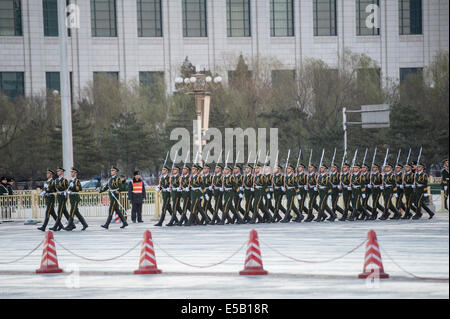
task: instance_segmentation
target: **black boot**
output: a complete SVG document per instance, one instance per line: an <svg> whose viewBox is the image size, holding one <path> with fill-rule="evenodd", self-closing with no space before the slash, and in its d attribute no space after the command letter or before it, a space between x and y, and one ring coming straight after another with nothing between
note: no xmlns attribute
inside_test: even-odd
<svg viewBox="0 0 450 319"><path fill-rule="evenodd" d="M355 221L357 219L358 215L356 209L353 209L352 213L348 219L350 221Z"/></svg>
<svg viewBox="0 0 450 319"><path fill-rule="evenodd" d="M333 222L334 222L337 217L337 215L333 210L329 218L328 217L328 221Z"/></svg>
<svg viewBox="0 0 450 319"><path fill-rule="evenodd" d="M288 223L290 222L292 217L290 212L289 212L287 213L286 213L284 218L281 221L281 223Z"/></svg>
<svg viewBox="0 0 450 319"><path fill-rule="evenodd" d="M123 229L128 226L128 224L126 220L126 217L120 212L119 211L118 215L120 219L122 222L122 226L119 228Z"/></svg>
<svg viewBox="0 0 450 319"><path fill-rule="evenodd" d="M42 231L45 232L47 226L49 221L49 218L45 218L44 222L42 226L37 228L37 229Z"/></svg>
<svg viewBox="0 0 450 319"><path fill-rule="evenodd" d="M166 212L164 212L166 211L162 212L159 222L153 226L161 227L165 218L165 216Z"/></svg>
<svg viewBox="0 0 450 319"><path fill-rule="evenodd" d="M297 217L292 221L297 222L299 223L303 221L304 217L299 211L297 214Z"/></svg>
<svg viewBox="0 0 450 319"><path fill-rule="evenodd" d="M109 228L109 224L111 223L112 218L112 214L110 214L107 219L105 224L103 225L101 225L101 227L107 229Z"/></svg>
<svg viewBox="0 0 450 319"><path fill-rule="evenodd" d="M314 214L310 211L308 211L307 218L306 217L305 222L311 222L314 218Z"/></svg>
<svg viewBox="0 0 450 319"><path fill-rule="evenodd" d="M381 220L385 220L388 219L389 215L390 215L388 211L386 209L385 211L379 219Z"/></svg>
<svg viewBox="0 0 450 319"><path fill-rule="evenodd" d="M72 231L75 227L74 223L74 219L71 217L68 222L68 225L63 229L67 231Z"/></svg>
<svg viewBox="0 0 450 319"><path fill-rule="evenodd" d="M348 216L348 214L346 210L342 215L342 217L338 220L341 221L346 221Z"/></svg>

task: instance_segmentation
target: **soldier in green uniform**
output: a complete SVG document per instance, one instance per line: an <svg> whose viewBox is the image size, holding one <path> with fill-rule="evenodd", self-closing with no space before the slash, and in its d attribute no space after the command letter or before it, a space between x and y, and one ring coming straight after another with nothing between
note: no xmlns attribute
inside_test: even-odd
<svg viewBox="0 0 450 319"><path fill-rule="evenodd" d="M413 215L410 210L414 210L416 211L415 207L413 207L414 197L414 183L415 175L412 171L412 166L408 163L404 165L405 172L403 175L404 194L406 202L406 206L405 213L402 219L410 219Z"/></svg>
<svg viewBox="0 0 450 319"><path fill-rule="evenodd" d="M213 196L213 177L210 173L211 166L210 165L206 163L203 168L202 183L205 191L204 193L204 197L203 210L208 216L208 210L214 217L214 209L211 204Z"/></svg>
<svg viewBox="0 0 450 319"><path fill-rule="evenodd" d="M80 201L80 195L78 194L82 189L81 183L77 176L79 172L77 169L72 167L71 173L72 179L69 184L68 191L69 198L71 207L70 210L70 218L67 227L64 229L67 231L71 231L76 228L74 220L75 215L82 225L83 226L82 231L86 230L88 226L83 216L80 214L78 206Z"/></svg>
<svg viewBox="0 0 450 319"><path fill-rule="evenodd" d="M190 223L188 218L187 217L187 211L192 209L190 204L191 200L190 191L190 176L189 174L190 168L188 164L184 164L182 171L182 175L180 179L180 186L182 191L181 193L181 197L183 201L183 206L182 215L178 223L178 226L182 226L185 222L186 226L190 226Z"/></svg>
<svg viewBox="0 0 450 319"><path fill-rule="evenodd" d="M361 167L361 175L363 182L365 186L363 193L365 195L363 199L362 200L362 206L364 209L364 214L361 214L359 220L370 220L371 216L370 212L372 211L372 207L369 206L368 202L372 192L372 188L368 187L370 184L370 168L367 164L363 164Z"/></svg>
<svg viewBox="0 0 450 319"><path fill-rule="evenodd" d="M382 192L383 177L381 172L379 170L379 166L375 163L373 163L371 172L370 177L370 183L366 186L371 189L372 203L372 212L370 220L376 220L378 216L378 210L384 212L384 208L379 202Z"/></svg>
<svg viewBox="0 0 450 319"><path fill-rule="evenodd" d="M241 203L244 196L243 191L243 186L244 178L242 174L241 173L242 167L239 163L234 166L233 173L232 183L233 187L233 202L236 213L233 217L233 223L235 223L238 218L238 216L241 217L240 214L245 217L245 210L242 208Z"/></svg>
<svg viewBox="0 0 450 319"><path fill-rule="evenodd" d="M7 180L7 185L8 195L14 195L13 184L14 186L14 178L12 177L8 177Z"/></svg>
<svg viewBox="0 0 450 319"><path fill-rule="evenodd" d="M286 191L285 182L285 177L283 173L281 173L282 167L282 166L278 165L275 167L275 171L272 179L273 185L275 205L274 208L274 222L278 222L284 219L279 214L280 209L283 213L285 217L287 213L287 212L285 208L283 207L282 203L283 197ZM295 195L294 198L295 200Z"/></svg>
<svg viewBox="0 0 450 319"><path fill-rule="evenodd" d="M286 170L287 175L285 176L284 187L286 189L286 193L287 203L285 215L281 223L289 223L292 217L291 212L293 210L297 217L294 220L294 222L300 222L305 218L302 214L301 210L297 209L295 202L296 195L299 193L298 186L297 177L294 173L295 167L289 163Z"/></svg>
<svg viewBox="0 0 450 319"><path fill-rule="evenodd" d="M441 171L441 176L442 178L441 183L441 187L444 193L444 206L446 210L449 210L448 205L448 196L449 192L448 188L449 184L449 170L448 161L446 158L443 162L443 167Z"/></svg>
<svg viewBox="0 0 450 319"><path fill-rule="evenodd" d="M190 179L191 193L191 211L190 222L191 224L195 223L201 225L206 225L211 221L204 211L202 205L202 201L204 197L205 190L202 178L200 174L203 168L199 164L193 165L191 180ZM199 220L198 216L199 212L203 219L204 224Z"/></svg>
<svg viewBox="0 0 450 319"><path fill-rule="evenodd" d="M384 166L383 184L382 188L383 192L384 204L385 204L384 208L384 212L380 219L381 220L385 220L390 216L389 210L391 210L395 213L392 219L397 219L401 217L400 213L395 207L392 202L392 197L396 191L395 180L395 176L392 170L392 166L389 163Z"/></svg>
<svg viewBox="0 0 450 319"><path fill-rule="evenodd" d="M231 174L232 168L229 164L224 170L223 183L224 195L224 204L222 220L219 224L223 225L225 223L225 219L230 223L234 223L235 218L240 224L244 223L238 214L234 207L233 200L235 196L234 183L234 176ZM232 211L233 217L230 217L229 212Z"/></svg>
<svg viewBox="0 0 450 319"><path fill-rule="evenodd" d="M338 166L334 163L333 163L329 166L331 166L330 181L331 187L331 197L332 207L331 207L333 214L337 216L335 211L337 211L343 215L344 211L343 210L338 204L339 199L341 190L342 190L340 174L338 170Z"/></svg>
<svg viewBox="0 0 450 319"><path fill-rule="evenodd" d="M162 199L163 203L161 213L160 219L156 225L154 226L161 227L163 223L165 218L166 212L170 212L169 213L172 217L174 213L171 206L170 202L171 196L170 185L171 183L169 173L169 168L165 165L162 170L162 175L161 175L159 184L156 190L162 194Z"/></svg>
<svg viewBox="0 0 450 319"><path fill-rule="evenodd" d="M310 164L308 168L308 181L307 183L309 200L308 207L308 216L305 222L309 222L313 220L314 217L313 210L315 210L319 213L319 208L316 201L319 194L317 184L317 175L316 171L317 167L313 164Z"/></svg>
<svg viewBox="0 0 450 319"><path fill-rule="evenodd" d="M124 193L128 193L129 185L127 182L127 178L125 174L121 174L119 178L120 183L119 184L119 190L120 194L117 198L119 199L121 206L120 208L125 219L126 221L127 219L127 212L130 206L130 203L126 196L122 195Z"/></svg>
<svg viewBox="0 0 450 319"><path fill-rule="evenodd" d="M40 195L45 198L46 208L44 223L41 227L38 227L38 229L45 232L45 231L50 219L50 215L56 222L57 216L54 209L55 205L55 195L56 191L54 178L55 172L49 168L46 173L47 179L44 185L43 190Z"/></svg>
<svg viewBox="0 0 450 319"><path fill-rule="evenodd" d="M323 163L319 169L319 174L317 178L317 186L319 194L319 213L316 219L317 222L321 222L325 220L327 216L324 210L330 211L327 202L328 196L331 192L331 184L330 177L327 172L328 167ZM337 215L331 211L333 213L329 216L328 220L332 222L337 218Z"/></svg>
<svg viewBox="0 0 450 319"><path fill-rule="evenodd" d="M256 164L255 169L254 185L253 187L255 191L254 193L253 210L253 215L251 221L248 223L252 224L256 223L256 218L260 222L264 222L264 220L271 220L272 218L266 207L264 203L264 198L266 195L266 188L267 184L265 175L261 173L262 164ZM259 213L260 209L263 213L262 217Z"/></svg>
<svg viewBox="0 0 450 319"><path fill-rule="evenodd" d="M308 176L305 172L305 166L303 163L299 163L297 168L295 169L297 170L296 174L297 188L298 192L297 193L297 197L299 204L299 205L298 209L301 215L303 212L307 214L307 219L304 221L311 221L314 219L314 215L311 214L307 208L305 204L306 203L308 186Z"/></svg>
<svg viewBox="0 0 450 319"><path fill-rule="evenodd" d="M119 170L117 167L112 166L110 170L111 177L108 181L103 187L98 189L98 192L101 193L107 191L109 192L109 197L110 203L108 216L105 224L100 226L108 230L110 224L113 217L114 211L118 215L123 225L119 228L124 228L128 226L125 218L121 211L120 206L119 200L120 192L120 183L121 185L120 179L117 174L118 174Z"/></svg>
<svg viewBox="0 0 450 319"><path fill-rule="evenodd" d="M351 177L352 201L352 209L353 207L352 213L349 219L349 221L359 220L358 219L359 214L363 214L363 219L370 217L363 206L362 203L366 196L365 193L365 189L366 185L360 171L362 166L359 164L355 164L352 169L353 169Z"/></svg>
<svg viewBox="0 0 450 319"><path fill-rule="evenodd" d="M427 190L428 186L428 174L424 170L426 164L419 162L417 164L417 168L415 176L415 197L414 199L416 208L417 208L416 214L411 218L415 220L420 219L422 215L421 210L423 207L429 215L429 219L433 218L434 214L426 205L425 200L428 196Z"/></svg>
<svg viewBox="0 0 450 319"><path fill-rule="evenodd" d="M352 198L351 177L349 170L350 166L348 163L344 163L342 167L341 178L341 182L343 201L344 201L343 214L341 218L338 220L343 221L347 220L349 210L350 211L352 211L352 207L351 209L350 204Z"/></svg>
<svg viewBox="0 0 450 319"><path fill-rule="evenodd" d="M170 180L170 195L172 203L172 209L173 213L171 218L169 222L166 226L172 226L179 223L177 216L176 217L177 211L182 217L183 211L181 208L181 178L179 174L180 170L179 166L174 165L171 173Z"/></svg>
<svg viewBox="0 0 450 319"><path fill-rule="evenodd" d="M396 198L396 209L400 211L400 209L401 209L406 212L406 208L404 202L403 204L404 192L404 180L403 167L404 166L399 163L398 162L396 166L394 169L396 192L394 195Z"/></svg>
<svg viewBox="0 0 450 319"><path fill-rule="evenodd" d="M70 217L66 207L67 199L67 191L69 184L68 180L64 178L64 174L65 170L61 167L57 169L57 173L58 177L55 181L55 186L57 194L58 209L57 218L54 226L50 230L54 231L58 231L64 228L62 222L62 216L63 214L68 221Z"/></svg>
<svg viewBox="0 0 450 319"><path fill-rule="evenodd" d="M219 214L219 210L223 212L223 179L222 172L223 168L224 168L222 164L218 163L219 164L216 164L215 170L213 178L213 182L214 208L214 213L210 223L210 225L219 224L221 223L221 220L218 214Z"/></svg>
<svg viewBox="0 0 450 319"><path fill-rule="evenodd" d="M254 182L254 177L252 173L253 168L252 164L248 163L245 168L245 173L243 185L244 189L245 207L245 213L243 219L246 222L250 222L251 218L250 216L250 212L254 213L253 208L254 190L253 186Z"/></svg>

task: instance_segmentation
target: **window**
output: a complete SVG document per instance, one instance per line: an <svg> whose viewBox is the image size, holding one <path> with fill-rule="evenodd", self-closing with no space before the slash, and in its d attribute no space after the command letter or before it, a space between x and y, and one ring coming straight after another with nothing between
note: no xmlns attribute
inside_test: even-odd
<svg viewBox="0 0 450 319"><path fill-rule="evenodd" d="M295 70L272 70L271 74L272 82L272 86L277 88L280 87L286 86L286 83L290 83L294 81L295 79Z"/></svg>
<svg viewBox="0 0 450 319"><path fill-rule="evenodd" d="M236 71L234 70L230 71L228 71L228 83L230 86L239 88L243 83L247 82L252 80L253 72L250 70L247 71L247 74L236 74Z"/></svg>
<svg viewBox="0 0 450 319"><path fill-rule="evenodd" d="M138 37L162 37L162 21L161 0L137 0L137 6L138 28Z"/></svg>
<svg viewBox="0 0 450 319"><path fill-rule="evenodd" d="M270 0L271 24L271 37L289 37L294 36L294 5L293 0Z"/></svg>
<svg viewBox="0 0 450 319"><path fill-rule="evenodd" d="M94 82L99 79L103 77L106 78L110 78L114 79L118 81L119 79L119 73L117 72L94 72Z"/></svg>
<svg viewBox="0 0 450 319"><path fill-rule="evenodd" d="M22 27L21 8L21 4L20 0L0 0L0 36L22 36Z"/></svg>
<svg viewBox="0 0 450 319"><path fill-rule="evenodd" d="M379 88L381 88L381 69L379 68L363 68L357 70L357 82L358 86L365 87L371 87L375 86Z"/></svg>
<svg viewBox="0 0 450 319"><path fill-rule="evenodd" d="M57 90L59 93L60 91L60 73L58 72L46 72L46 86L47 90L51 90L52 91Z"/></svg>
<svg viewBox="0 0 450 319"><path fill-rule="evenodd" d="M407 79L409 75L416 75L423 76L423 68L400 68L400 83L402 83Z"/></svg>
<svg viewBox="0 0 450 319"><path fill-rule="evenodd" d="M336 0L313 0L314 29L314 36L337 36L336 8Z"/></svg>
<svg viewBox="0 0 450 319"><path fill-rule="evenodd" d="M405 35L422 34L422 0L399 0L399 32L401 35Z"/></svg>
<svg viewBox="0 0 450 319"><path fill-rule="evenodd" d="M207 21L206 0L182 0L183 24L183 37L207 37Z"/></svg>
<svg viewBox="0 0 450 319"><path fill-rule="evenodd" d="M11 98L24 95L24 72L0 72L0 93L5 95Z"/></svg>
<svg viewBox="0 0 450 319"><path fill-rule="evenodd" d="M141 85L148 86L152 86L157 85L159 81L164 81L164 72L156 72L148 71L150 72L143 71L145 72L139 72L139 81Z"/></svg>
<svg viewBox="0 0 450 319"><path fill-rule="evenodd" d="M91 28L93 37L117 37L116 16L116 0L91 0Z"/></svg>
<svg viewBox="0 0 450 319"><path fill-rule="evenodd" d="M374 10L370 10L368 14L365 9L370 5L374 5L379 6L379 0L356 0L356 34L359 36L365 36L380 35L380 28L372 27L374 28L368 28L366 25L366 19L370 14L374 14ZM374 17L374 19L378 19L378 17Z"/></svg>
<svg viewBox="0 0 450 319"><path fill-rule="evenodd" d="M250 22L250 0L227 0L227 29L228 37L251 37Z"/></svg>
<svg viewBox="0 0 450 319"><path fill-rule="evenodd" d="M57 37L59 35L58 14L57 0L43 0L43 9L44 31L44 36L53 36ZM70 38L71 34L71 31L68 27L67 34ZM70 5L70 0L66 0L66 5Z"/></svg>

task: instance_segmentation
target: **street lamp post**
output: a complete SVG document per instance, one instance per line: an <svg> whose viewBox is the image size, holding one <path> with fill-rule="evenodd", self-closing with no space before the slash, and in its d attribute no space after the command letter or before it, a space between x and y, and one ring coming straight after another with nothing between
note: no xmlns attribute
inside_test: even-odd
<svg viewBox="0 0 450 319"><path fill-rule="evenodd" d="M196 73L192 77L183 79L184 78L179 77L175 79L176 86L184 88L187 94L193 94L195 99L197 124L196 131L196 139L194 143L198 151L199 158L201 163L203 159L202 148L205 143L202 139L209 126L209 118L211 94L207 89L212 85L217 85L222 82L222 78L219 76L213 77L200 73L200 67L196 67ZM196 153L195 149L193 153Z"/></svg>

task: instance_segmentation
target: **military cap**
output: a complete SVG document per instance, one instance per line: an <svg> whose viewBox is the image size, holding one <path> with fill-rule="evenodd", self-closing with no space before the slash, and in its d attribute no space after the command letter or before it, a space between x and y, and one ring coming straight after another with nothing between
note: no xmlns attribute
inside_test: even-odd
<svg viewBox="0 0 450 319"><path fill-rule="evenodd" d="M47 169L47 173L55 174L55 172L51 169Z"/></svg>
<svg viewBox="0 0 450 319"><path fill-rule="evenodd" d="M174 165L173 168L174 169L180 170L180 166L176 165Z"/></svg>
<svg viewBox="0 0 450 319"><path fill-rule="evenodd" d="M417 165L417 161L411 161L410 163L410 167L411 166Z"/></svg>
<svg viewBox="0 0 450 319"><path fill-rule="evenodd" d="M264 164L259 162L259 163L256 164L254 168L261 168L266 165L264 165Z"/></svg>
<svg viewBox="0 0 450 319"><path fill-rule="evenodd" d="M200 165L202 164L196 164L195 166L198 170L202 170L204 168Z"/></svg>
<svg viewBox="0 0 450 319"><path fill-rule="evenodd" d="M361 168L361 164L357 162L352 166L354 167Z"/></svg>
<svg viewBox="0 0 450 319"><path fill-rule="evenodd" d="M165 166L164 164L163 169L167 170L170 170L170 167L166 165ZM137 171L136 170L135 175L140 175L139 171Z"/></svg>
<svg viewBox="0 0 450 319"><path fill-rule="evenodd" d="M446 164L444 163L448 162L448 159L444 159L442 162L442 164Z"/></svg>
<svg viewBox="0 0 450 319"><path fill-rule="evenodd" d="M370 168L368 164L364 164L360 167L369 169Z"/></svg>
<svg viewBox="0 0 450 319"><path fill-rule="evenodd" d="M396 167L403 168L403 165L399 163L397 163Z"/></svg>
<svg viewBox="0 0 450 319"><path fill-rule="evenodd" d="M74 167L72 167L71 170L71 172L74 172L79 173L79 170Z"/></svg>
<svg viewBox="0 0 450 319"><path fill-rule="evenodd" d="M113 170L117 172L119 172L119 169L117 167L113 166L112 166L110 170L113 171Z"/></svg>
<svg viewBox="0 0 450 319"><path fill-rule="evenodd" d="M6 176L2 176L0 180L0 181L7 180L7 177Z"/></svg>
<svg viewBox="0 0 450 319"><path fill-rule="evenodd" d="M306 167L304 163L300 163L299 162L298 167L302 167L305 168Z"/></svg>
<svg viewBox="0 0 450 319"><path fill-rule="evenodd" d="M246 167L252 169L254 168L253 165L254 164L248 163L247 162Z"/></svg>
<svg viewBox="0 0 450 319"><path fill-rule="evenodd" d="M7 182L11 182L16 180L12 177L8 177Z"/></svg>
<svg viewBox="0 0 450 319"><path fill-rule="evenodd" d="M184 164L183 169L187 168L185 169L191 169L190 165L188 164Z"/></svg>
<svg viewBox="0 0 450 319"><path fill-rule="evenodd" d="M284 168L279 164L274 167L277 168L278 168L282 170Z"/></svg>
<svg viewBox="0 0 450 319"><path fill-rule="evenodd" d="M227 169L231 170L234 168L230 165L228 165L224 168Z"/></svg>
<svg viewBox="0 0 450 319"><path fill-rule="evenodd" d="M421 166L425 168L425 163L424 162L420 162L416 164L418 165L416 166Z"/></svg>
<svg viewBox="0 0 450 319"><path fill-rule="evenodd" d="M293 170L295 170L295 166L293 164L289 164L288 163L287 168L289 168Z"/></svg>
<svg viewBox="0 0 450 319"><path fill-rule="evenodd" d="M348 162L344 162L343 167L350 167L350 164Z"/></svg>
<svg viewBox="0 0 450 319"><path fill-rule="evenodd" d="M225 168L224 167L224 165L220 163L218 163L216 164L216 168L219 167L221 169Z"/></svg>
<svg viewBox="0 0 450 319"><path fill-rule="evenodd" d="M378 168L379 168L379 165L377 163L373 163L372 166L373 167L374 166Z"/></svg>
<svg viewBox="0 0 450 319"><path fill-rule="evenodd" d="M328 166L324 163L322 163L321 167L323 167L327 169L328 169Z"/></svg>
<svg viewBox="0 0 450 319"><path fill-rule="evenodd" d="M242 169L242 165L241 164L237 164L233 167L236 168Z"/></svg>
<svg viewBox="0 0 450 319"><path fill-rule="evenodd" d="M204 167L203 168L211 169L212 168L210 164L205 163Z"/></svg>
<svg viewBox="0 0 450 319"><path fill-rule="evenodd" d="M338 168L338 165L336 163L332 163L331 162L330 167L334 167Z"/></svg>
<svg viewBox="0 0 450 319"><path fill-rule="evenodd" d="M126 175L122 174L121 173L119 177L122 178L126 178Z"/></svg>
<svg viewBox="0 0 450 319"><path fill-rule="evenodd" d="M392 167L390 168L394 167L389 163L387 163L383 166L388 167Z"/></svg>
<svg viewBox="0 0 450 319"><path fill-rule="evenodd" d="M316 165L311 163L309 166L309 167L313 167L313 168L317 169L317 166Z"/></svg>
<svg viewBox="0 0 450 319"><path fill-rule="evenodd" d="M410 167L411 169L411 165L407 163L405 163L404 167Z"/></svg>
<svg viewBox="0 0 450 319"><path fill-rule="evenodd" d="M55 170L58 171L63 171L64 173L65 169L61 167L59 167Z"/></svg>

